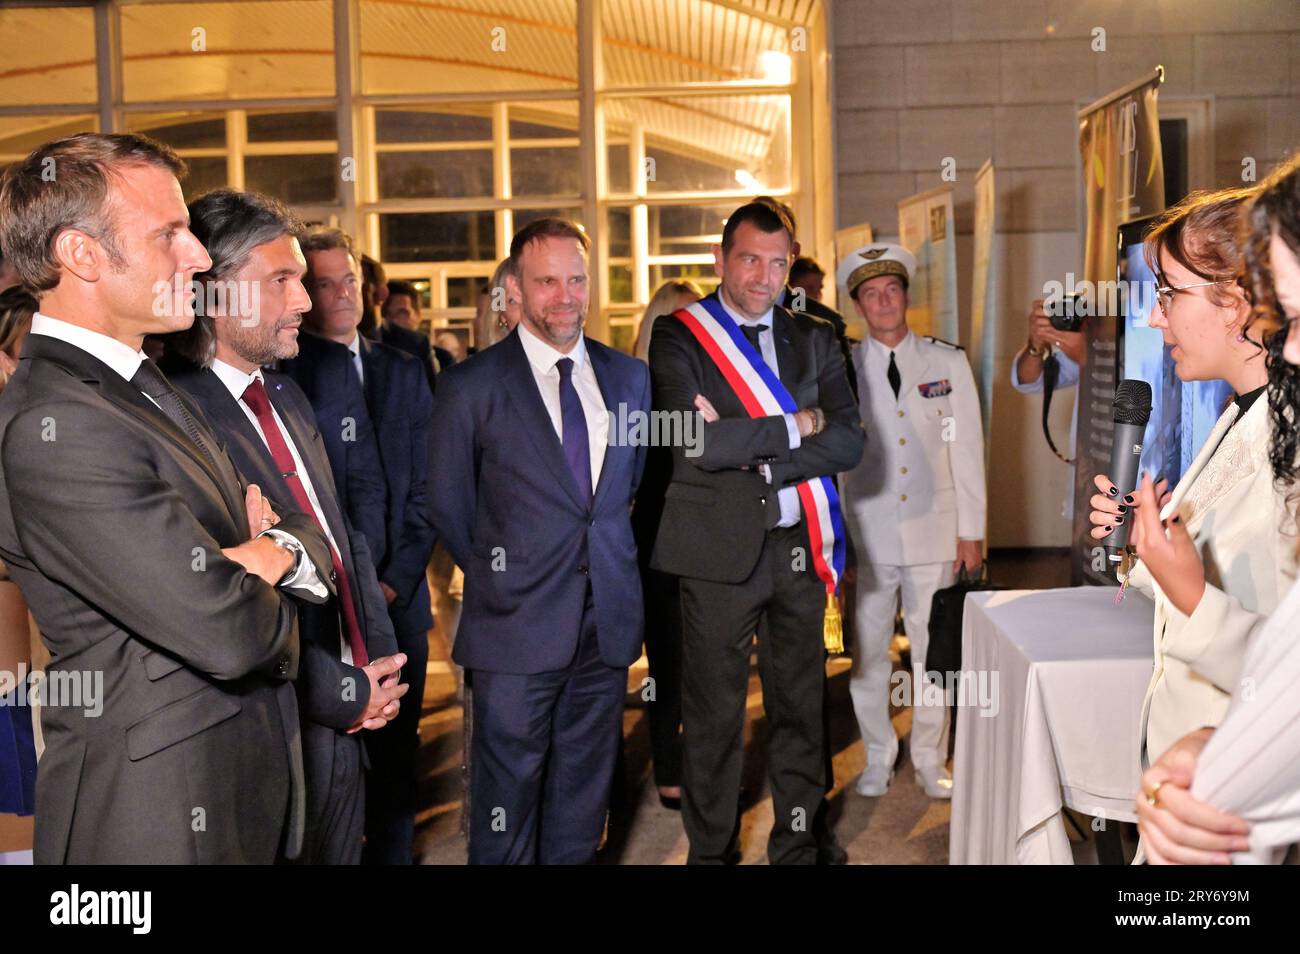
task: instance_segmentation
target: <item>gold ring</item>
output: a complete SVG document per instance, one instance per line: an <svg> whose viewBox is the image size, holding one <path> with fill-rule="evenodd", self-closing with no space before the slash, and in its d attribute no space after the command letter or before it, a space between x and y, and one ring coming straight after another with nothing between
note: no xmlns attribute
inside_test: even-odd
<svg viewBox="0 0 1300 954"><path fill-rule="evenodd" d="M1154 786L1150 791L1146 793L1146 798L1149 805L1153 807L1159 807L1159 791L1166 781L1161 781Z"/></svg>

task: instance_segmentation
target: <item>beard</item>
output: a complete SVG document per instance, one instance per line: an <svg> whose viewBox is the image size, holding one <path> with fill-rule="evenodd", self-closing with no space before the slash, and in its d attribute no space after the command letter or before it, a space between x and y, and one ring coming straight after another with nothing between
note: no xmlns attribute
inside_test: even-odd
<svg viewBox="0 0 1300 954"><path fill-rule="evenodd" d="M576 310L576 315L551 315L548 310L543 310L540 314L534 313L525 301L522 306L523 319L528 323L530 330L534 331L547 342L558 349L566 348L577 340L585 324L587 309L585 304Z"/></svg>
<svg viewBox="0 0 1300 954"><path fill-rule="evenodd" d="M290 341L283 340L280 333L284 329L301 321L301 315L294 314L285 316L273 323L260 322L246 327L239 318L229 318L232 349L244 359L260 366L276 361L295 357L299 350L297 339Z"/></svg>

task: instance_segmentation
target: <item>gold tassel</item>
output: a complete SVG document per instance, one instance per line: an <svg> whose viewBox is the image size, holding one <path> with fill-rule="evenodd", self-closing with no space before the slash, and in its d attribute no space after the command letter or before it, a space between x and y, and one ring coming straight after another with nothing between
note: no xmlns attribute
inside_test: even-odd
<svg viewBox="0 0 1300 954"><path fill-rule="evenodd" d="M844 652L842 619L838 604L833 590L827 589L827 602L824 619L824 642L825 650L831 654L840 654Z"/></svg>

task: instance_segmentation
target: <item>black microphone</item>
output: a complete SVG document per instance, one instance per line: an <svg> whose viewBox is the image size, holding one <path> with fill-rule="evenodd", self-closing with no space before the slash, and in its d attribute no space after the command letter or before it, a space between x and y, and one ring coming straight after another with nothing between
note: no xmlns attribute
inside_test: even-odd
<svg viewBox="0 0 1300 954"><path fill-rule="evenodd" d="M1138 486L1139 467L1145 431L1152 410L1152 392L1149 383L1136 379L1124 379L1117 386L1113 401L1113 440L1111 462L1108 476L1117 489L1116 500L1121 500ZM1101 543L1106 549L1108 560L1113 563L1119 562L1127 544L1134 511L1130 507L1127 520L1102 539Z"/></svg>

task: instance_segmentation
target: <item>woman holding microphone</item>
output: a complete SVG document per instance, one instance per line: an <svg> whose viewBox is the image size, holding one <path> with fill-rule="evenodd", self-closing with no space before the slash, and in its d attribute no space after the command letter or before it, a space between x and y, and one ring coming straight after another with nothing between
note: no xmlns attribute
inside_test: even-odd
<svg viewBox="0 0 1300 954"><path fill-rule="evenodd" d="M1142 709L1141 734L1144 769L1190 731L1220 723L1239 680L1248 641L1277 606L1295 578L1294 541L1284 536L1285 501L1274 489L1269 457L1268 373L1263 338L1271 329L1250 321L1252 300L1244 285L1238 234L1240 214L1254 191L1242 189L1193 194L1164 213L1147 236L1146 256L1161 285L1149 325L1162 331L1181 380L1225 379L1237 394L1172 494L1145 474L1137 491L1122 498L1104 475L1094 478L1099 492L1091 499L1093 535L1098 540L1126 521L1133 523L1130 539L1139 559L1127 582L1154 599L1154 670Z"/></svg>

